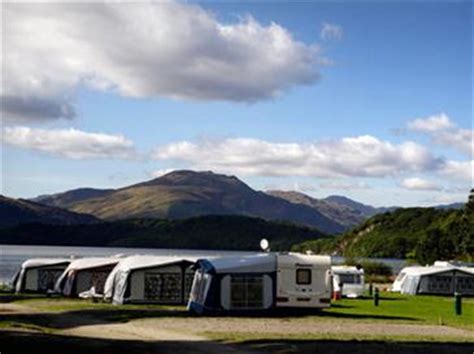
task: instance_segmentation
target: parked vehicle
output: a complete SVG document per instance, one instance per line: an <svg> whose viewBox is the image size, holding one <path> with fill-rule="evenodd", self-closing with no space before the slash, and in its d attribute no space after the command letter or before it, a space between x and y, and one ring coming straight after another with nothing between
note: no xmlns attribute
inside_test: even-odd
<svg viewBox="0 0 474 354"><path fill-rule="evenodd" d="M355 298L362 296L364 292L365 288L364 270L360 267L352 266L332 266L333 290L334 294L338 294L342 297Z"/></svg>
<svg viewBox="0 0 474 354"><path fill-rule="evenodd" d="M305 255L293 253L284 254L268 253L263 253L258 255L239 257L224 257L211 260L205 259L198 260L189 302L188 309L196 313L213 312L269 310L276 307L309 307L318 308L330 306L331 287L330 262L330 257L322 256Z"/></svg>
<svg viewBox="0 0 474 354"><path fill-rule="evenodd" d="M62 258L39 258L37 259L30 259L24 262L12 281L15 292L34 292L45 293L54 289L55 284L58 279L71 262L71 260Z"/></svg>
<svg viewBox="0 0 474 354"><path fill-rule="evenodd" d="M104 291L104 298L112 301L116 304L131 303L152 303L175 304L187 304L195 271L190 267L194 264L195 259L166 256L154 256L138 255L121 259L109 275L106 281Z"/></svg>

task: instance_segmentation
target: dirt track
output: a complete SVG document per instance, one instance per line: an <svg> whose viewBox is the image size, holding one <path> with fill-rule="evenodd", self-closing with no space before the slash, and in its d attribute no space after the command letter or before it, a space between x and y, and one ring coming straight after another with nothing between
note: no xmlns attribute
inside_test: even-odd
<svg viewBox="0 0 474 354"><path fill-rule="evenodd" d="M53 335L33 334L36 336L32 342L58 343L61 348L75 348L87 342L86 346L91 346L91 343L99 342L84 352L92 354L97 346L104 345L108 348L112 347L120 351L126 346L141 353L151 352L166 353L252 353L248 347L229 345L212 341L205 337L204 332L225 333L236 333L281 334L282 339L288 335L315 334L313 335L347 334L356 336L369 335L400 336L419 335L438 338L445 337L447 341L451 337L473 339L473 330L441 326L404 324L395 324L380 322L372 322L325 319L318 321L301 318L276 318L194 317L170 317L138 319L120 323L110 323L99 320L92 315L86 316L68 313L61 314L35 311L28 307L15 304L0 304L0 316L9 314L24 315L37 315L48 318L48 326L56 329ZM15 333L17 343L21 334Z"/></svg>

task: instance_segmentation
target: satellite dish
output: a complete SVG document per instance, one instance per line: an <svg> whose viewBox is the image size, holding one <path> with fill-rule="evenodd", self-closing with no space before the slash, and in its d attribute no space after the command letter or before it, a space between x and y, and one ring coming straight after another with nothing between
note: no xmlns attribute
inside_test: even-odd
<svg viewBox="0 0 474 354"><path fill-rule="evenodd" d="M261 239L260 243L260 247L263 251L267 251L269 248L269 243L267 239L263 238L264 239Z"/></svg>

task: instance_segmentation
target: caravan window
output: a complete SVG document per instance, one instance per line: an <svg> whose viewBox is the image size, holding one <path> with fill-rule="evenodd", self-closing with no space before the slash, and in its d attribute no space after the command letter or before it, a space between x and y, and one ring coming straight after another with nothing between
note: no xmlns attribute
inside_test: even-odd
<svg viewBox="0 0 474 354"><path fill-rule="evenodd" d="M263 275L231 275L231 307L236 309L249 308L263 308Z"/></svg>
<svg viewBox="0 0 474 354"><path fill-rule="evenodd" d="M340 283L345 284L360 284L361 282L361 276L357 274L338 274L339 279Z"/></svg>
<svg viewBox="0 0 474 354"><path fill-rule="evenodd" d="M462 276L458 276L456 279L456 291L463 293L472 294L474 293L474 277Z"/></svg>
<svg viewBox="0 0 474 354"><path fill-rule="evenodd" d="M52 269L47 268L43 269L38 269L38 290L41 291L46 291L54 288L54 286L57 280L61 275L64 271L64 269Z"/></svg>
<svg viewBox="0 0 474 354"><path fill-rule="evenodd" d="M435 276L428 276L429 281L428 282L428 289L430 292L439 293L448 293L452 291L453 285L453 279L452 275L446 276L439 276L433 275Z"/></svg>
<svg viewBox="0 0 474 354"><path fill-rule="evenodd" d="M310 285L311 283L311 270L309 269L297 269L296 272L296 284L299 285Z"/></svg>
<svg viewBox="0 0 474 354"><path fill-rule="evenodd" d="M181 292L182 286L180 273L165 273L145 272L145 285L144 294L145 299L163 302L181 302Z"/></svg>

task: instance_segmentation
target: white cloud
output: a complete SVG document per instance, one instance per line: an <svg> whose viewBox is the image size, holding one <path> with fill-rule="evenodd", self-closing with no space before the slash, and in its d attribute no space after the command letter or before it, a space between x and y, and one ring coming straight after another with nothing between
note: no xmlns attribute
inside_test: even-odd
<svg viewBox="0 0 474 354"><path fill-rule="evenodd" d="M451 122L450 118L446 114L442 113L441 114L435 115L425 118L419 118L412 121L407 124L408 129L412 131L416 131L425 133L429 133L436 132L448 129L454 128L455 125Z"/></svg>
<svg viewBox="0 0 474 354"><path fill-rule="evenodd" d="M72 159L103 159L126 158L133 158L135 154L133 142L120 135L112 135L100 133L91 133L73 129L61 129L47 130L18 126L16 127L5 127L3 133L3 142L12 146L24 149L33 150L61 157Z"/></svg>
<svg viewBox="0 0 474 354"><path fill-rule="evenodd" d="M446 161L446 162L439 171L440 174L451 179L462 181L467 181L471 183L471 186L474 186L474 159L469 161Z"/></svg>
<svg viewBox="0 0 474 354"><path fill-rule="evenodd" d="M339 25L328 23L323 23L321 28L320 35L321 39L326 40L335 39L339 40L342 38L343 34L343 28Z"/></svg>
<svg viewBox="0 0 474 354"><path fill-rule="evenodd" d="M413 177L409 178L406 178L401 181L400 186L405 189L412 190L421 190L428 191L441 190L441 187L439 186L435 183L428 180L417 177Z"/></svg>
<svg viewBox="0 0 474 354"><path fill-rule="evenodd" d="M441 114L435 115L425 118L419 118L409 122L407 126L409 130L424 133L429 135L435 144L451 147L466 154L471 157L474 156L474 130L464 129L459 127L451 121L451 119L446 114L442 113Z"/></svg>
<svg viewBox="0 0 474 354"><path fill-rule="evenodd" d="M452 147L470 156L474 157L474 130L462 129L459 128L455 130L440 132L433 136L433 141L438 144Z"/></svg>
<svg viewBox="0 0 474 354"><path fill-rule="evenodd" d="M326 177L355 176L369 176L380 177L407 172L433 170L439 167L442 161L432 156L427 149L413 142L407 142L397 145L369 136L360 136L337 140L316 142L307 144L293 143L275 143L261 140L245 138L236 138L217 140L203 140L195 142L184 141L173 143L157 148L153 154L154 159L180 161L197 169L207 169L244 175L275 176L303 176Z"/></svg>
<svg viewBox="0 0 474 354"><path fill-rule="evenodd" d="M343 190L355 190L366 189L370 189L370 186L365 182L358 181L354 181L350 180L350 181L328 182L324 182L320 184L321 189Z"/></svg>
<svg viewBox="0 0 474 354"><path fill-rule="evenodd" d="M30 111L31 102L42 102L45 108L55 102L66 109L63 116L70 115L71 100L77 87L84 86L98 90L114 92L127 97L162 97L197 100L218 100L248 102L271 98L296 85L312 84L319 77L315 66L324 62L318 46L297 41L287 29L275 23L262 24L251 17L240 18L232 23L222 23L210 12L196 5L172 2L68 4L60 3L9 3L3 5L3 96L11 98L16 103L4 112L11 118L26 112L26 118L34 118ZM56 119L63 110L49 107L42 112Z"/></svg>

